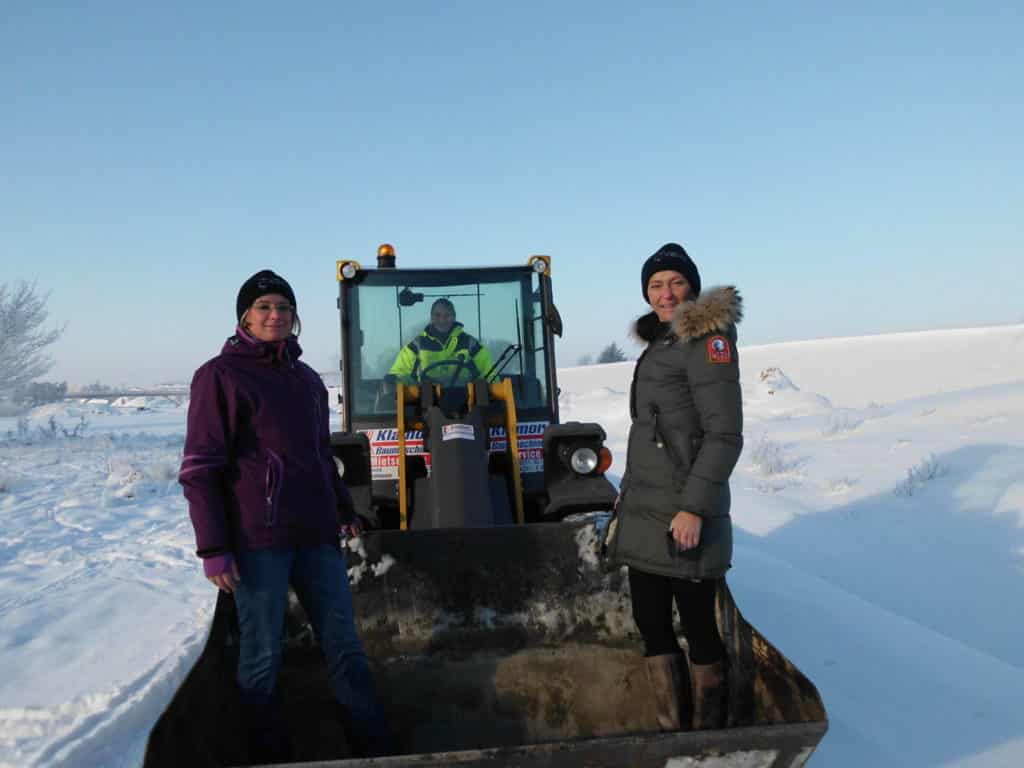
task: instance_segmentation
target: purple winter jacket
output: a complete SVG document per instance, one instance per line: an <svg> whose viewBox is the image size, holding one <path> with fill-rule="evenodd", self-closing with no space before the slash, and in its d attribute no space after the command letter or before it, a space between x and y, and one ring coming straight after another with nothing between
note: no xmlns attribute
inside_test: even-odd
<svg viewBox="0 0 1024 768"><path fill-rule="evenodd" d="M330 449L328 400L325 385L313 369L298 360L302 351L294 335L279 343L260 342L240 329L225 344L220 354L197 369L192 382L184 454L179 480L183 486L197 540L197 555L207 559L245 550L338 543L339 527L352 518L352 498L337 472Z"/></svg>

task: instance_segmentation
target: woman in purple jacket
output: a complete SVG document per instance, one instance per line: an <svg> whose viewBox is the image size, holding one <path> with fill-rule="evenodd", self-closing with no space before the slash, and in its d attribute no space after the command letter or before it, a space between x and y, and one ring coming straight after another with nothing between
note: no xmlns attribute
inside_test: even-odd
<svg viewBox="0 0 1024 768"><path fill-rule="evenodd" d="M243 283L236 301L237 328L218 355L198 369L192 381L184 455L180 475L206 577L220 589L233 594L239 619L240 642L237 678L248 729L251 759L256 762L286 762L289 750L277 682L281 659L281 637L290 583L311 620L326 658L331 690L349 716L350 745L358 756L387 754L390 747L389 731L378 700L372 675L355 626L345 563L339 544L339 532L346 526L360 533L350 494L337 473L330 450L327 391L316 372L298 359L302 352L296 337L300 328L294 293L286 281L270 270L262 270Z"/></svg>

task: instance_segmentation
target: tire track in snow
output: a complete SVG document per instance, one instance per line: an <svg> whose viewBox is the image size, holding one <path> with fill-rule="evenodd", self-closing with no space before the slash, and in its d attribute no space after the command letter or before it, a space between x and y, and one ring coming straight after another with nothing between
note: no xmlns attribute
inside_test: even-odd
<svg viewBox="0 0 1024 768"><path fill-rule="evenodd" d="M132 747L141 740L143 748L147 735L202 651L209 628L197 613L196 621L175 655L162 659L135 680L108 692L79 697L60 706L55 713L51 710L0 711L0 725L5 733L20 713L26 719L40 723L48 714L52 729L64 731L61 735L48 741L47 746L35 755L23 754L35 766L69 766L110 765L124 757L131 757ZM179 624L171 633L188 629ZM206 614L212 617L212 607Z"/></svg>

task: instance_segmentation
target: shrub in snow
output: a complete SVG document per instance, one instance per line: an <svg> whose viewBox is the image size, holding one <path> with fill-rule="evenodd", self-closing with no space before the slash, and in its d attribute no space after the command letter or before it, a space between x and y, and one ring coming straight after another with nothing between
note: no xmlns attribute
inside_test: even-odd
<svg viewBox="0 0 1024 768"><path fill-rule="evenodd" d="M840 410L830 413L825 425L822 430L822 435L827 437L835 435L842 432L852 431L858 428L864 421L851 411Z"/></svg>
<svg viewBox="0 0 1024 768"><path fill-rule="evenodd" d="M56 420L55 416L51 415L43 426L39 426L38 429L39 436L44 440L55 440L58 435L59 426Z"/></svg>
<svg viewBox="0 0 1024 768"><path fill-rule="evenodd" d="M751 452L751 461L763 476L777 475L788 470L793 465L785 457L783 446L778 442L763 435L754 445Z"/></svg>
<svg viewBox="0 0 1024 768"><path fill-rule="evenodd" d="M70 430L62 426L60 428L62 435L66 438L79 438L83 436L88 426L88 422L84 414L79 416L79 422Z"/></svg>
<svg viewBox="0 0 1024 768"><path fill-rule="evenodd" d="M840 477L830 478L826 481L825 486L826 491L830 494L836 495L844 493L851 489L855 485L857 481L849 477Z"/></svg>
<svg viewBox="0 0 1024 768"><path fill-rule="evenodd" d="M759 380L769 395L775 394L775 392L788 389L799 391L799 388L784 374L780 368L774 367L770 367L762 370L759 376Z"/></svg>
<svg viewBox="0 0 1024 768"><path fill-rule="evenodd" d="M756 490L760 493L768 495L774 494L782 491L792 486L799 485L800 481L795 477L782 475L784 476L773 476L760 479L755 486Z"/></svg>
<svg viewBox="0 0 1024 768"><path fill-rule="evenodd" d="M25 445L30 445L36 442L52 442L62 438L79 438L84 436L88 423L84 416L80 416L79 421L72 429L64 426L57 420L56 416L51 414L42 425L37 425L33 431L31 423L27 417L20 417L16 423L16 431L8 430L6 434L7 441L16 441Z"/></svg>
<svg viewBox="0 0 1024 768"><path fill-rule="evenodd" d="M104 485L115 498L128 499L135 498L138 484L142 478L142 474L128 463L119 463L115 464L108 462L109 473Z"/></svg>
<svg viewBox="0 0 1024 768"><path fill-rule="evenodd" d="M906 478L893 490L896 495L908 497L913 496L927 481L946 475L946 468L937 461L933 454L914 466L907 469Z"/></svg>
<svg viewBox="0 0 1024 768"><path fill-rule="evenodd" d="M145 453L133 450L118 449L113 454L106 457L106 478L102 497L104 506L108 506L113 499L127 500L157 495L176 495L180 493L177 481L178 469L181 460L175 455L168 455L154 458L152 451L155 446L150 445L150 451Z"/></svg>
<svg viewBox="0 0 1024 768"><path fill-rule="evenodd" d="M157 482L172 483L176 486L179 474L180 464L180 460L166 460L168 461L152 464L147 467L147 473L151 479Z"/></svg>

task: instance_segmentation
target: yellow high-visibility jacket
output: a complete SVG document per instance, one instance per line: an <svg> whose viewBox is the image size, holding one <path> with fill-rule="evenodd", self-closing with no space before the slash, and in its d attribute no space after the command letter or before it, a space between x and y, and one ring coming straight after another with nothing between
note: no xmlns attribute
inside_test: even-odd
<svg viewBox="0 0 1024 768"><path fill-rule="evenodd" d="M489 350L478 342L475 338L465 331L461 323L455 322L445 342L440 340L435 334L433 327L429 325L400 351L389 373L405 383L418 383L424 370L441 361L461 361L462 365L458 366L454 363L437 367L428 373L428 377L448 383L455 377L455 383L464 383L481 378L489 372L493 364Z"/></svg>

